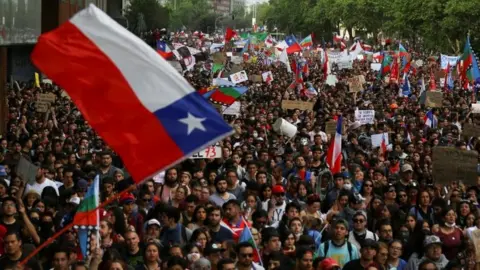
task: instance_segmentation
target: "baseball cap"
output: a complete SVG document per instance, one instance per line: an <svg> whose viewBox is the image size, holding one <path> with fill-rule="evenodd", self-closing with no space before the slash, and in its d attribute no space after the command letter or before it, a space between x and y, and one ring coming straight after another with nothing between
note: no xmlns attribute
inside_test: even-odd
<svg viewBox="0 0 480 270"><path fill-rule="evenodd" d="M323 270L331 270L337 268L341 267L340 266L335 260L336 259L330 258L326 258L320 262L320 269Z"/></svg>
<svg viewBox="0 0 480 270"><path fill-rule="evenodd" d="M426 248L430 246L431 245L437 244L442 245L442 243L439 237L434 235L429 235L431 236L426 236L424 242L424 247Z"/></svg>
<svg viewBox="0 0 480 270"><path fill-rule="evenodd" d="M376 250L378 250L379 247L377 242L372 239L365 239L361 245L362 250L363 249L368 248L372 248Z"/></svg>
<svg viewBox="0 0 480 270"><path fill-rule="evenodd" d="M120 203L122 204L126 204L131 203L135 201L135 197L131 194L129 193L125 193L127 194L122 195L120 199Z"/></svg>
<svg viewBox="0 0 480 270"><path fill-rule="evenodd" d="M413 167L409 164L404 164L401 168L401 172L403 172L412 171L413 173Z"/></svg>
<svg viewBox="0 0 480 270"><path fill-rule="evenodd" d="M148 228L149 226L156 225L160 227L161 227L161 226L160 222L156 219L151 219L147 221L146 227Z"/></svg>
<svg viewBox="0 0 480 270"><path fill-rule="evenodd" d="M349 223L344 219L340 218L340 219L335 220L333 224L334 227L340 224L345 226L347 229L348 231L349 227Z"/></svg>
<svg viewBox="0 0 480 270"><path fill-rule="evenodd" d="M209 255L213 253L220 252L222 252L226 250L227 249L223 248L221 243L209 243L211 244L207 244L204 250L204 254L205 256Z"/></svg>
<svg viewBox="0 0 480 270"><path fill-rule="evenodd" d="M279 185L275 185L274 187L273 185L272 192L274 194L278 194L285 193L285 191L283 187L284 186Z"/></svg>

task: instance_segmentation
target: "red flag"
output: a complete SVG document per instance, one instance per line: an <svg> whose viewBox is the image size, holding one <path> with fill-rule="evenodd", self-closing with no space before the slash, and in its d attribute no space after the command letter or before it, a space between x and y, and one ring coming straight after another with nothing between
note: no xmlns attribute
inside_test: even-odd
<svg viewBox="0 0 480 270"><path fill-rule="evenodd" d="M399 73L399 64L398 57L394 57L393 64L391 69L390 80L391 82L394 81L398 83Z"/></svg>
<svg viewBox="0 0 480 270"><path fill-rule="evenodd" d="M233 37L237 35L236 31L231 29L232 28L227 27L225 35L225 42L229 42Z"/></svg>
<svg viewBox="0 0 480 270"><path fill-rule="evenodd" d="M384 158L385 160L387 157L387 147L385 137L385 136L383 133L382 140L380 148L380 152L381 154Z"/></svg>

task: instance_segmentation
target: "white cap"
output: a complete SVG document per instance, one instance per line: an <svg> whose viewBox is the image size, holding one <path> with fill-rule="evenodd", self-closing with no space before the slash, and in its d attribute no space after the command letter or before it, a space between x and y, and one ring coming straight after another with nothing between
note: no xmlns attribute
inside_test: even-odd
<svg viewBox="0 0 480 270"><path fill-rule="evenodd" d="M161 227L161 226L160 222L156 219L150 219L149 221L148 219L146 226L148 227L152 225L156 225L160 227Z"/></svg>
<svg viewBox="0 0 480 270"><path fill-rule="evenodd" d="M70 203L74 204L79 205L81 201L79 197L73 197L67 202Z"/></svg>

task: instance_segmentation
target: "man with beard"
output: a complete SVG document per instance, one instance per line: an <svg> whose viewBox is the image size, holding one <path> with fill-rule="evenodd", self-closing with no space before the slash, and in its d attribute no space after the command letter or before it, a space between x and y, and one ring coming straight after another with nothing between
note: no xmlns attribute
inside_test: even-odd
<svg viewBox="0 0 480 270"><path fill-rule="evenodd" d="M45 173L49 170L48 166L44 165L41 166L43 167L38 168L35 181L32 185L27 183L26 188L24 194L28 194L30 190L35 190L38 194L42 194L43 190L47 187L52 187L56 192L57 196L59 196L59 192L57 186L55 182L45 177Z"/></svg>
<svg viewBox="0 0 480 270"><path fill-rule="evenodd" d="M243 201L243 194L246 188L246 184L244 182L240 182L238 176L237 172L233 169L229 169L226 173L228 186L227 188L229 192L233 194L239 201Z"/></svg>
<svg viewBox="0 0 480 270"><path fill-rule="evenodd" d="M177 188L179 184L178 183L178 173L176 168L171 168L166 171L165 175L164 184L160 187L159 192L159 198L160 196L162 202L169 203L173 198Z"/></svg>
<svg viewBox="0 0 480 270"><path fill-rule="evenodd" d="M315 185L315 180L316 182L315 176L311 171L307 170L305 158L302 156L297 156L295 160L295 166L296 166L292 173L289 175L288 179L296 178L300 178L303 181L305 181L313 187L314 189Z"/></svg>
<svg viewBox="0 0 480 270"><path fill-rule="evenodd" d="M218 206L214 206L208 209L208 223L210 234L212 239L211 242L216 243L221 243L227 240L231 240L233 238L233 234L231 230L229 230L220 224L223 217L222 209Z"/></svg>
<svg viewBox="0 0 480 270"><path fill-rule="evenodd" d="M258 264L254 262L253 263L254 252L254 248L252 244L248 242L242 242L237 245L236 250L236 251L238 255L238 259L236 265L236 269L239 270L249 270L253 269L258 270L264 270L264 268Z"/></svg>
<svg viewBox="0 0 480 270"><path fill-rule="evenodd" d="M101 155L101 164L99 169L99 173L100 177L101 180L106 177L110 177L114 178L115 174L115 172L119 169L112 165L112 154L109 152L102 152Z"/></svg>
<svg viewBox="0 0 480 270"><path fill-rule="evenodd" d="M209 199L212 203L221 207L225 203L230 200L235 199L236 199L235 195L231 194L232 193L227 192L228 184L224 176L220 175L215 179L214 184L216 189L216 193L212 194Z"/></svg>
<svg viewBox="0 0 480 270"><path fill-rule="evenodd" d="M230 200L223 205L223 210L225 214L224 223L234 232L233 239L236 243L237 242L240 236L240 235L245 228L245 226L252 226L246 221L244 221L240 208L240 204L238 200Z"/></svg>

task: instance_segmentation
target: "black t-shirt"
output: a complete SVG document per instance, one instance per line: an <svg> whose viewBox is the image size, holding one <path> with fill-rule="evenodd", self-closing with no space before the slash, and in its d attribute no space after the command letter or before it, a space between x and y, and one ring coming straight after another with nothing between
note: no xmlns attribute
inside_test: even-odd
<svg viewBox="0 0 480 270"><path fill-rule="evenodd" d="M135 268L136 267L144 264L144 259L143 255L144 255L143 249L144 248L140 247L138 252L134 254L130 254L126 248L123 256L124 259L127 264Z"/></svg>
<svg viewBox="0 0 480 270"><path fill-rule="evenodd" d="M19 260L12 260L6 255L0 257L0 266L3 270L7 267L12 267L10 268L14 269L13 267L18 263L22 261L26 256L26 254L22 253L22 255ZM34 259L30 259L25 266L24 270L41 270L40 265L38 261Z"/></svg>
<svg viewBox="0 0 480 270"><path fill-rule="evenodd" d="M4 225L7 230L9 234L11 232L16 233L20 233L22 227L19 221L17 220L15 220L15 222L11 224L7 224L3 222L4 221L0 219L0 225Z"/></svg>
<svg viewBox="0 0 480 270"><path fill-rule="evenodd" d="M344 265L343 269L341 270L360 270L365 268L360 264L360 259L356 259L354 260L353 260Z"/></svg>
<svg viewBox="0 0 480 270"><path fill-rule="evenodd" d="M231 240L233 237L233 233L224 227L222 226L220 226L220 230L217 232L210 231L210 234L212 238L212 242L215 243L222 243L227 240Z"/></svg>

